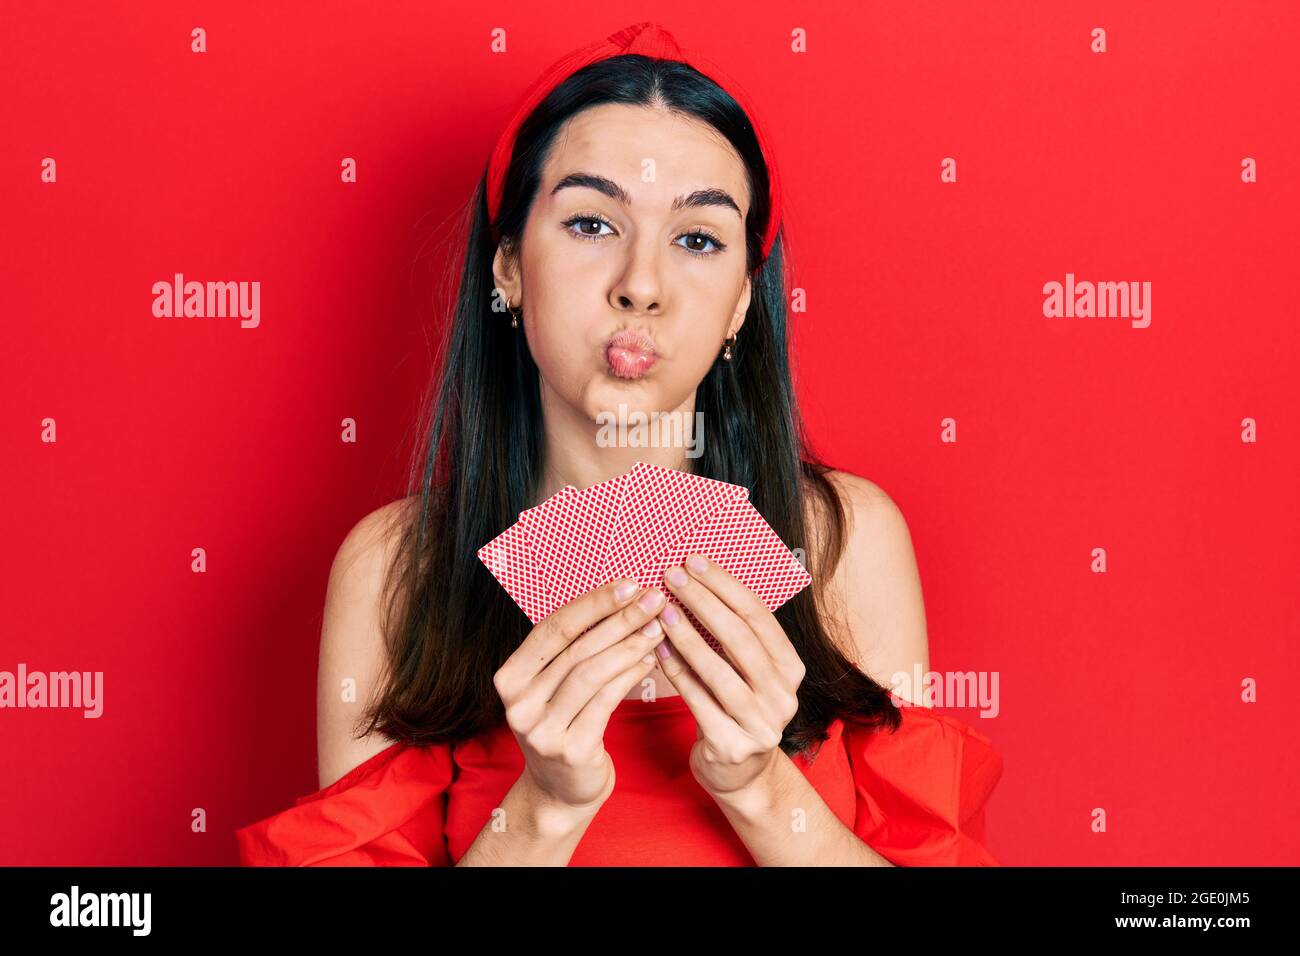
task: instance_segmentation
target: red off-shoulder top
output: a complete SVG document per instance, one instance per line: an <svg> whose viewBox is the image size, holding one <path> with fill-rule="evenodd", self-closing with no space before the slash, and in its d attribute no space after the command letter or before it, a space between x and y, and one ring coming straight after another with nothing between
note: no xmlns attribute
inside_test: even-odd
<svg viewBox="0 0 1300 956"><path fill-rule="evenodd" d="M503 723L467 742L416 747L396 743L367 760L329 786L296 799L292 807L235 831L241 865L318 866L451 866L463 856L522 772L525 760L511 731ZM867 844L895 865L999 866L986 844L985 807L1002 773L1002 758L987 737L955 718L905 703L897 731L869 731L836 719L816 754L791 757L835 815ZM570 866L753 866L754 861L717 804L694 780L687 761L696 739L695 719L682 697L675 695L650 700L624 699L612 714L603 740L616 768L616 787L591 822L570 860Z"/></svg>

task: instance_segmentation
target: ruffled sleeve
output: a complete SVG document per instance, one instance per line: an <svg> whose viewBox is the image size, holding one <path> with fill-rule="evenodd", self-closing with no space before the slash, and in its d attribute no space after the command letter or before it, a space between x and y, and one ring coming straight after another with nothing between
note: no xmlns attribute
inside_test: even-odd
<svg viewBox="0 0 1300 956"><path fill-rule="evenodd" d="M295 800L293 807L235 831L242 866L452 866L445 839L446 791L454 775L450 744L414 747L396 743L366 761L326 788Z"/></svg>
<svg viewBox="0 0 1300 956"><path fill-rule="evenodd" d="M895 731L873 731L847 723L844 732L856 793L854 833L881 855L898 866L999 866L985 842L985 807L1002 773L1003 759L987 737L956 719L919 705L901 705L902 723Z"/></svg>

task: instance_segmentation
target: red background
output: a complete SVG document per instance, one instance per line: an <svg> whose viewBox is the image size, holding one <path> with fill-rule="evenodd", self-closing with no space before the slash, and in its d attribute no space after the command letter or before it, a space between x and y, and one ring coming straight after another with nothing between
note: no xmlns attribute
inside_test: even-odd
<svg viewBox="0 0 1300 956"><path fill-rule="evenodd" d="M342 535L366 512L397 497L445 265L464 244L455 227L498 129L528 81L567 49L651 17L726 67L754 97L781 161L790 247L810 309L793 317L802 398L821 452L839 467L870 477L897 501L910 525L926 596L932 669L1000 672L1000 715L948 710L992 738L1007 762L989 812L990 847L1005 864L1300 864L1294 820L1297 518L1296 229L1298 9L1292 3L948 3L788 5L600 3L538 4L5 4L0 33L3 210L5 618L0 670L104 670L104 716L54 709L0 711L0 864L233 864L233 831L315 790L315 660L327 572ZM194 279L262 282L262 326L243 330L236 319L154 319L151 286L177 272ZM1081 280L1152 282L1152 322L1044 318L1042 285L1070 272ZM492 27L508 30L508 54L488 52ZM357 158L359 182L340 183L340 159ZM357 419L359 443L340 442L341 418ZM208 53L189 52L192 27L207 29ZM44 416L58 420L57 444L38 440ZM190 572L191 548L207 549L207 574ZM45 156L58 160L58 184L39 181ZM939 181L942 158L957 159L958 183ZM1258 421L1258 444L1239 440L1243 417ZM1241 182L1242 157L1257 159L1259 182ZM793 28L808 30L808 53L789 51ZM958 443L940 442L940 421L957 419ZM1240 702L1243 678L1258 680L1258 703ZM1107 30L1108 53L1090 52L1092 28ZM1107 549L1108 572L1090 572L1092 548ZM1095 807L1107 810L1108 832L1089 829ZM206 809L207 832L190 831L193 808Z"/></svg>

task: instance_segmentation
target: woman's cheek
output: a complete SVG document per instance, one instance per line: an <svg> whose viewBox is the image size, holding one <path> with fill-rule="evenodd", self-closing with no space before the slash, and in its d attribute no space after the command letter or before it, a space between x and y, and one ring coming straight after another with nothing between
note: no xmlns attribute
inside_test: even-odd
<svg viewBox="0 0 1300 956"><path fill-rule="evenodd" d="M530 347L541 376L555 392L571 400L578 399L586 378L590 377L589 358L563 335L548 330L537 337L537 342L530 341Z"/></svg>
<svg viewBox="0 0 1300 956"><path fill-rule="evenodd" d="M689 346L689 351L684 351L683 370L686 377L690 378L693 386L703 379L711 367L714 355L710 350L706 336L697 334L692 337Z"/></svg>

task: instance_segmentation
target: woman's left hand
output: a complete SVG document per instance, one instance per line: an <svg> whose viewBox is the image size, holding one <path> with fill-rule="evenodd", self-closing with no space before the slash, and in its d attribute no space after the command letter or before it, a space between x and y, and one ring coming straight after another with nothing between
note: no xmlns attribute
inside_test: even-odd
<svg viewBox="0 0 1300 956"><path fill-rule="evenodd" d="M799 710L797 693L806 669L780 624L757 596L717 563L696 554L686 560L686 568L668 568L664 584L725 649L727 659L717 653L670 602L659 615L668 639L660 646L673 652L658 664L694 714L697 724L697 740L689 758L696 780L711 794L726 794L742 789L760 777L780 754L779 747L785 728Z"/></svg>

